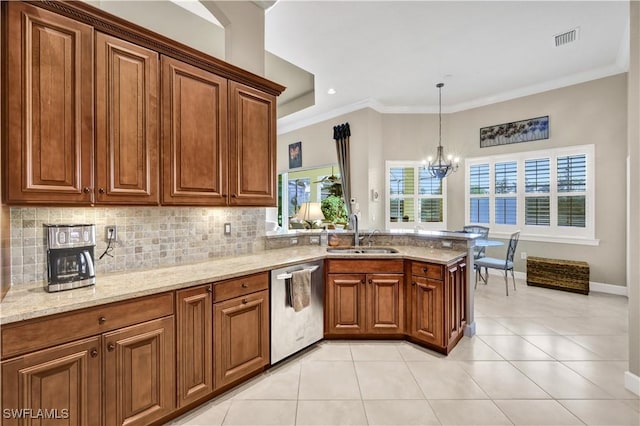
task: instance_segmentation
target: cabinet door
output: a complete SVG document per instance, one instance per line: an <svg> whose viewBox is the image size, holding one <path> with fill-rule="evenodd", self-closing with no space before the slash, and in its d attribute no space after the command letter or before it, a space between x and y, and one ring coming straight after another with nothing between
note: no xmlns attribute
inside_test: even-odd
<svg viewBox="0 0 640 426"><path fill-rule="evenodd" d="M229 190L230 195L229 204L234 205L265 206L276 206L276 97L235 82L229 82L230 95L229 110L230 133Z"/></svg>
<svg viewBox="0 0 640 426"><path fill-rule="evenodd" d="M439 280L435 280L419 276L414 276L411 285L411 320L410 332L411 336L424 342L436 345L442 347L444 344L443 337L444 333L443 318L444 297L443 292L443 282Z"/></svg>
<svg viewBox="0 0 640 426"><path fill-rule="evenodd" d="M397 274L372 274L367 276L366 281L367 333L380 334L391 334L402 333L404 328L403 323L403 283L404 285L403 275Z"/></svg>
<svg viewBox="0 0 640 426"><path fill-rule="evenodd" d="M31 410L31 416L42 412L42 423L54 422L57 417L59 422L68 425L101 425L101 358L100 337L94 337L28 354L2 363L2 404L4 425L35 424L17 418L18 414L29 417L29 412L24 410ZM5 417L5 410L12 410L16 415Z"/></svg>
<svg viewBox="0 0 640 426"><path fill-rule="evenodd" d="M101 33L96 34L96 200L100 203L158 204L158 127L159 123L158 108L158 53Z"/></svg>
<svg viewBox="0 0 640 426"><path fill-rule="evenodd" d="M445 286L446 324L447 336L447 346L451 349L463 335L465 323L466 285L466 263L459 263L447 266L447 274Z"/></svg>
<svg viewBox="0 0 640 426"><path fill-rule="evenodd" d="M52 203L87 204L92 201L93 173L93 28L75 21L22 2L8 2L4 6L7 17L6 64L6 74L3 79L12 83L6 85L6 122L8 135L5 162L7 168L6 201L10 203Z"/></svg>
<svg viewBox="0 0 640 426"><path fill-rule="evenodd" d="M209 394L213 391L213 367L212 324L213 320L212 311L212 284L208 285L179 291L176 292L177 306L177 361L178 406L181 407Z"/></svg>
<svg viewBox="0 0 640 426"><path fill-rule="evenodd" d="M161 60L162 66L162 123L163 128L162 141L162 204L171 205L227 205L227 151L228 147L227 122L227 80L221 77L177 60L163 56Z"/></svg>
<svg viewBox="0 0 640 426"><path fill-rule="evenodd" d="M365 298L364 291L365 275L361 274L328 274L328 288L327 295L328 313L326 333L331 334L353 334L364 333L366 329L364 322L365 318L364 311L364 306Z"/></svg>
<svg viewBox="0 0 640 426"><path fill-rule="evenodd" d="M104 401L105 425L147 425L170 413L175 407L175 376L174 317L170 316L103 334L104 372Z"/></svg>
<svg viewBox="0 0 640 426"><path fill-rule="evenodd" d="M215 384L216 390L260 370L269 363L269 292L265 290L258 292L221 302L214 305L214 332Z"/></svg>

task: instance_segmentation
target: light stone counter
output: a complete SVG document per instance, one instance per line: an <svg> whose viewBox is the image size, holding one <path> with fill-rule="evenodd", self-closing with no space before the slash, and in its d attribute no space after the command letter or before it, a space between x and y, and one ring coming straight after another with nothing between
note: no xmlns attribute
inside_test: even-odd
<svg viewBox="0 0 640 426"><path fill-rule="evenodd" d="M445 264L467 254L463 251L409 246L394 246L400 253L388 254L328 254L325 247L313 246L297 246L299 247L269 250L250 255L220 258L204 262L123 273L99 275L95 286L53 293L47 293L42 282L13 286L0 304L0 325L46 316L99 305L218 281L324 258L400 258Z"/></svg>

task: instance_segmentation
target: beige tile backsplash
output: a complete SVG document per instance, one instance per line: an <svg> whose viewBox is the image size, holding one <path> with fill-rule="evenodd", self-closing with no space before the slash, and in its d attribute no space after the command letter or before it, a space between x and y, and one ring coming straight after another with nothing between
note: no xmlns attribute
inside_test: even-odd
<svg viewBox="0 0 640 426"><path fill-rule="evenodd" d="M96 225L96 242L95 253L97 273L118 272L199 261L218 257L254 253L264 250L265 208L128 207L108 208L98 207L88 208L10 208L12 285L44 280L46 275L46 256L42 224L87 223ZM105 229L106 225L116 225L118 237L112 257L106 256L98 260L106 248ZM232 224L231 236L224 236L224 224L228 222Z"/></svg>

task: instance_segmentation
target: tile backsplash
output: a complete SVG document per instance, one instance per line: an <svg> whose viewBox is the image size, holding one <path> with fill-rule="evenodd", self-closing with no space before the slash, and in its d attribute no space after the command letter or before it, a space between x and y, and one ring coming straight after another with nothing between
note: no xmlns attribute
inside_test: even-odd
<svg viewBox="0 0 640 426"><path fill-rule="evenodd" d="M254 253L264 250L265 208L208 208L186 207L49 208L14 208L10 208L12 285L44 280L46 273L46 259L43 224L84 223L96 225L96 242L95 253L97 273L118 272L199 261L217 257ZM106 247L105 226L116 225L118 240L112 253L113 257L105 256L99 260ZM231 235L224 235L224 225L231 222Z"/></svg>

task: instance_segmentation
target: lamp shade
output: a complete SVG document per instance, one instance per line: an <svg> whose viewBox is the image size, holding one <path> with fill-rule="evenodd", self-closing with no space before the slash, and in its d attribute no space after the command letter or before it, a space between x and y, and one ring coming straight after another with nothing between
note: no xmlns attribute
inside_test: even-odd
<svg viewBox="0 0 640 426"><path fill-rule="evenodd" d="M298 219L311 222L312 221L325 219L321 209L321 204L316 202L306 202L302 204L302 205L297 215Z"/></svg>

